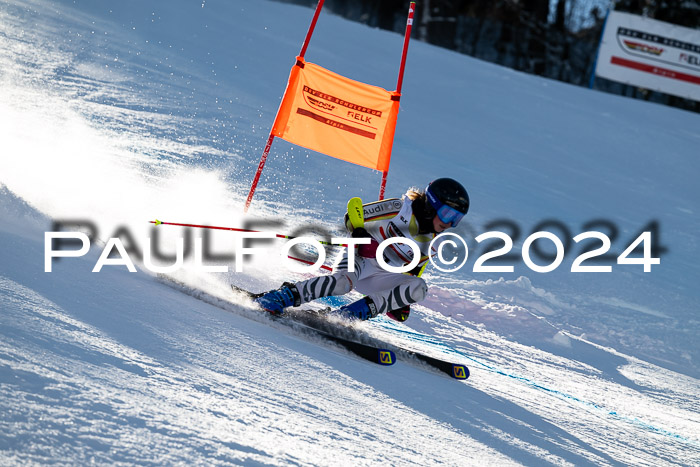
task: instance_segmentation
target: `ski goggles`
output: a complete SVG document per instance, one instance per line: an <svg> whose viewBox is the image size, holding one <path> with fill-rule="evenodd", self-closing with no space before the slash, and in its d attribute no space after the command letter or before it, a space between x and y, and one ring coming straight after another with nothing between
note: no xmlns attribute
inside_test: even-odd
<svg viewBox="0 0 700 467"><path fill-rule="evenodd" d="M451 224L452 227L456 227L465 214L450 206L441 202L433 194L428 191L427 193L429 202L432 205L441 221L446 224Z"/></svg>
<svg viewBox="0 0 700 467"><path fill-rule="evenodd" d="M437 209L437 214L439 218L442 222L446 224L451 224L453 228L459 223L464 216L464 214L449 206L444 204Z"/></svg>

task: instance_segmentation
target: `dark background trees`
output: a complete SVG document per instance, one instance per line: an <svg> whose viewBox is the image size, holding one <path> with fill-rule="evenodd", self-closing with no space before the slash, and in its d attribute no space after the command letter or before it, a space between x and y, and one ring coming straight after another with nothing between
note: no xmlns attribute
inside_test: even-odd
<svg viewBox="0 0 700 467"><path fill-rule="evenodd" d="M604 0L482 0L418 0L412 37L417 39L521 71L583 86L589 85L607 8L612 5L615 10L628 12L691 28L700 28L700 0L618 0L611 3ZM371 26L403 33L409 0L326 0L324 8L344 17ZM693 111L700 111L700 103L596 77L595 88L608 92L652 101ZM280 0L315 7L319 0Z"/></svg>

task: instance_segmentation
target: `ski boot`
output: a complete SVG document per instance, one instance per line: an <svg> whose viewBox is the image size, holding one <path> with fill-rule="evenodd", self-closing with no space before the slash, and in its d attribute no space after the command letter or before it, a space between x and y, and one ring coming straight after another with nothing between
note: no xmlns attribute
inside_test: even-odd
<svg viewBox="0 0 700 467"><path fill-rule="evenodd" d="M374 303L369 297L366 297L347 305L340 307L337 311L337 313L346 318L353 319L366 320L375 317L378 313L378 312Z"/></svg>
<svg viewBox="0 0 700 467"><path fill-rule="evenodd" d="M410 312L410 307L408 305L404 307L396 310L392 310L386 313L386 316L390 318L399 322L403 322L407 320L409 316Z"/></svg>
<svg viewBox="0 0 700 467"><path fill-rule="evenodd" d="M301 302L300 294L294 284L286 282L278 289L270 291L253 300L263 309L273 314L283 314L285 307L295 306L299 306Z"/></svg>

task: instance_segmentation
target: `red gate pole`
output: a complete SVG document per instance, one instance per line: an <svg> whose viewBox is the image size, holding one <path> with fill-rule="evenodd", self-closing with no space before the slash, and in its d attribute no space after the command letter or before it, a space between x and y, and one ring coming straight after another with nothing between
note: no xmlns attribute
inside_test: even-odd
<svg viewBox="0 0 700 467"><path fill-rule="evenodd" d="M403 46L402 55L397 83L396 92L400 94L401 92L407 53L412 28L416 2L410 2L409 8ZM379 200L384 199L385 190L388 173L388 170L383 172L379 195Z"/></svg>
<svg viewBox="0 0 700 467"><path fill-rule="evenodd" d="M244 213L246 213L250 205L260 177L268 156L271 148L272 143L274 139L274 135L270 133L268 140L262 155L248 195L246 201L244 209Z"/></svg>
<svg viewBox="0 0 700 467"><path fill-rule="evenodd" d="M274 138L274 136L271 131L266 145L260 160L259 165L250 188L246 201L244 209L244 213L246 213L250 205L260 177L270 151ZM303 59L309 43L322 8L325 0L319 0L316 9L300 52L300 55Z"/></svg>
<svg viewBox="0 0 700 467"><path fill-rule="evenodd" d="M411 1L409 8L407 23L404 40L402 55L398 79L396 92L401 93L402 86L407 53L413 21L416 3Z"/></svg>
<svg viewBox="0 0 700 467"><path fill-rule="evenodd" d="M311 23L308 30L307 35L303 44L300 54L301 57L304 58L305 54L319 16L325 0L319 0Z"/></svg>

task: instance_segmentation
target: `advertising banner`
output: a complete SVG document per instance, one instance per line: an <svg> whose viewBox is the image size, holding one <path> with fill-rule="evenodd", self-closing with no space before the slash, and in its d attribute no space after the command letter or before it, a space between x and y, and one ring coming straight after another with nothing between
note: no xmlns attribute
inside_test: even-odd
<svg viewBox="0 0 700 467"><path fill-rule="evenodd" d="M611 11L608 17L602 39L595 74L600 77L672 95L700 101L700 31L626 13Z"/></svg>

